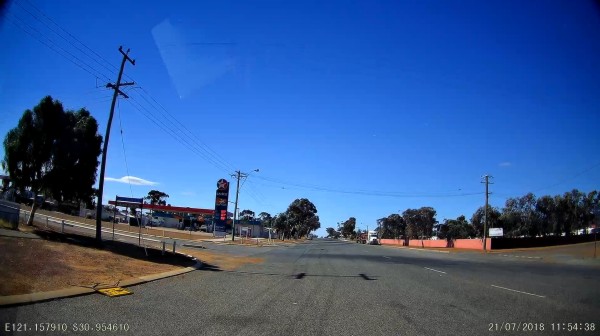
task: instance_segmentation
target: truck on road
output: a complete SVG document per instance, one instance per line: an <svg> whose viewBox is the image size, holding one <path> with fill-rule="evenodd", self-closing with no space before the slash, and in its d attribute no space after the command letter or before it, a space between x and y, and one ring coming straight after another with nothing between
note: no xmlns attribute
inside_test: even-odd
<svg viewBox="0 0 600 336"><path fill-rule="evenodd" d="M377 231L368 231L367 243L371 245L379 245L379 239L377 233Z"/></svg>
<svg viewBox="0 0 600 336"><path fill-rule="evenodd" d="M362 233L357 236L356 241L358 243L374 245L379 245L379 241L377 233L377 231L369 231L366 233Z"/></svg>
<svg viewBox="0 0 600 336"><path fill-rule="evenodd" d="M366 244L367 238L367 233L362 233L357 236L356 241L358 243Z"/></svg>

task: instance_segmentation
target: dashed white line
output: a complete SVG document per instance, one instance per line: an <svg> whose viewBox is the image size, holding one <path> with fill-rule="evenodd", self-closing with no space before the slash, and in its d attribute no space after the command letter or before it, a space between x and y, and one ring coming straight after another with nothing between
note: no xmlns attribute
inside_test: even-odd
<svg viewBox="0 0 600 336"><path fill-rule="evenodd" d="M493 287L502 289L506 290L520 293L529 295L538 297L545 298L545 296L543 296L535 294L522 291L520 291L503 287L494 285L490 285Z"/></svg>
<svg viewBox="0 0 600 336"><path fill-rule="evenodd" d="M441 271L426 267L424 267L424 268L432 271L441 273L446 274L448 273Z"/></svg>
<svg viewBox="0 0 600 336"><path fill-rule="evenodd" d="M383 256L383 258L390 259L391 259L391 258L387 256Z"/></svg>

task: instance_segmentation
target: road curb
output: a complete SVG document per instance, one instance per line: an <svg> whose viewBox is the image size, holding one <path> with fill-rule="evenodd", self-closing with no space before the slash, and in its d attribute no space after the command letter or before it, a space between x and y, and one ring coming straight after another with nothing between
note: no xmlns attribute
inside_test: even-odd
<svg viewBox="0 0 600 336"><path fill-rule="evenodd" d="M102 286L94 289L86 287L81 287L67 288L51 291L16 295L0 296L0 307L29 304L42 302L71 297L86 295L96 293L98 289L113 287L116 286ZM200 269L205 265L199 260L192 256L178 252L175 253L185 256L197 262L194 265L183 269L165 272L129 279L119 283L118 287L128 287L167 278L188 273Z"/></svg>

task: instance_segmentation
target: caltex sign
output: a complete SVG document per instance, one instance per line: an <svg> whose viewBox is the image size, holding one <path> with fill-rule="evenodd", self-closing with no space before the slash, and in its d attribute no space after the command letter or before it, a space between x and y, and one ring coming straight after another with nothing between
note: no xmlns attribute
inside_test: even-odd
<svg viewBox="0 0 600 336"><path fill-rule="evenodd" d="M229 182L224 179L220 179L217 183L215 206L214 221L215 225L214 230L216 232L224 232L227 219L227 212L229 189Z"/></svg>

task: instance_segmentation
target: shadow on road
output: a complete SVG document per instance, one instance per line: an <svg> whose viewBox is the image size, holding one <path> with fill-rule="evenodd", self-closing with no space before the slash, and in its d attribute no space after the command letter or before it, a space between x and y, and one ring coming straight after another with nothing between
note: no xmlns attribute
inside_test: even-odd
<svg viewBox="0 0 600 336"><path fill-rule="evenodd" d="M185 256L171 253L167 250L163 256L161 250L155 248L149 247L144 248L133 244L117 241L104 241L100 244L92 237L68 233L58 233L53 231L40 229L34 229L34 233L45 240L79 246L93 249L106 251L132 258L162 264L166 264L175 266L188 267L193 266L196 262ZM214 270L215 266L205 264L205 269L210 270Z"/></svg>
<svg viewBox="0 0 600 336"><path fill-rule="evenodd" d="M368 276L362 273L355 275L342 275L320 274L312 274L303 272L295 274L270 273L260 272L236 271L221 270L222 272L233 273L231 274L250 275L271 276L288 277L294 279L299 280L303 279L307 277L313 277L336 278L358 278L370 281L377 280L377 276Z"/></svg>

